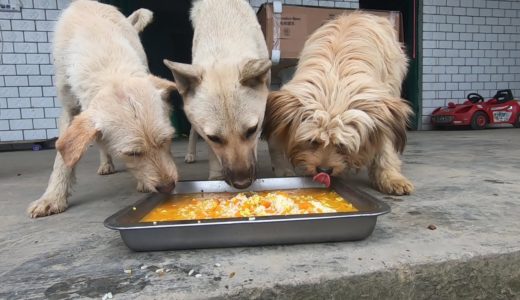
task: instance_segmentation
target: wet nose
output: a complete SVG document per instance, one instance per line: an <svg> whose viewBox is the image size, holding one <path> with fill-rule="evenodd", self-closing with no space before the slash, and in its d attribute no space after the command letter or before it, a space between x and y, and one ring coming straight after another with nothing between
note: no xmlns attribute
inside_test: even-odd
<svg viewBox="0 0 520 300"><path fill-rule="evenodd" d="M333 168L329 167L323 167L320 166L316 167L317 174L318 173L326 173L330 175L333 171Z"/></svg>
<svg viewBox="0 0 520 300"><path fill-rule="evenodd" d="M231 182L233 186L234 187L238 189L244 189L248 187L252 184L252 179L248 178L244 179L238 179L234 180Z"/></svg>
<svg viewBox="0 0 520 300"><path fill-rule="evenodd" d="M156 190L161 193L168 194L172 192L175 187L175 182L172 182L165 184L157 186L156 185Z"/></svg>

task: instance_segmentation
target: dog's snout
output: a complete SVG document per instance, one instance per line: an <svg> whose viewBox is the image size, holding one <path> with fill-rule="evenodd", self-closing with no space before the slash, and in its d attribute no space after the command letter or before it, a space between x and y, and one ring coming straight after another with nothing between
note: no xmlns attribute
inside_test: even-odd
<svg viewBox="0 0 520 300"><path fill-rule="evenodd" d="M249 169L237 170L231 171L233 170L226 169L224 173L226 182L235 188L240 189L244 189L250 186L254 180L255 176L254 168Z"/></svg>
<svg viewBox="0 0 520 300"><path fill-rule="evenodd" d="M330 175L331 173L332 175L333 169L334 168L328 167L323 167L320 166L316 167L317 174L318 173L325 173Z"/></svg>
<svg viewBox="0 0 520 300"><path fill-rule="evenodd" d="M156 186L156 190L161 193L168 194L172 192L175 187L175 183L173 180L172 182L165 184L161 184L163 185Z"/></svg>
<svg viewBox="0 0 520 300"><path fill-rule="evenodd" d="M252 179L250 178L246 178L244 179L232 180L231 182L233 186L234 187L238 189L244 189L248 187L252 184Z"/></svg>

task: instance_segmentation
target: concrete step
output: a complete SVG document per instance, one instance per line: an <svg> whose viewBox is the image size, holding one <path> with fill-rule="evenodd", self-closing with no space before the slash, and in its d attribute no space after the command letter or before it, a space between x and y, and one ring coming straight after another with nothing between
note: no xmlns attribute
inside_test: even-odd
<svg viewBox="0 0 520 300"><path fill-rule="evenodd" d="M365 174L350 177L355 182L390 205L393 212L380 218L372 237L359 242L141 253L132 252L125 247L117 233L103 227L102 220L123 207L132 204L143 196L135 191L135 180L120 164L116 165L118 173L108 176L96 176L98 156L95 148L90 149L77 170L78 183L67 211L59 215L36 220L28 219L23 212L28 204L39 197L45 188L53 161L54 150L33 152L0 152L0 208L0 299L59 298L100 298L110 291L116 299L198 299L202 298L245 299L520 299L520 159L519 129L499 129L479 131L411 132L404 158L404 173L415 183L416 191L413 195L400 197L381 195L370 187ZM187 143L179 140L173 147L180 174L186 179L204 179L207 175L206 147L200 144L198 163L187 165L183 161ZM260 175L271 176L267 152L263 143L259 151ZM435 230L428 229L429 225L435 225ZM156 272L160 267L166 272Z"/></svg>

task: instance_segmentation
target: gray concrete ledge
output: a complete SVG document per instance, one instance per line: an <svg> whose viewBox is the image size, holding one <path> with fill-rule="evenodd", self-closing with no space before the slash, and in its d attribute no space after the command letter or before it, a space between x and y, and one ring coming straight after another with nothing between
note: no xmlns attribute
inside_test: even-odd
<svg viewBox="0 0 520 300"><path fill-rule="evenodd" d="M520 128L478 131L411 132L404 158L404 172L415 183L417 191L412 196L398 197L382 195L370 188L365 174L351 175L351 180L392 206L392 213L381 217L372 236L359 242L141 253L132 252L125 247L118 234L103 227L104 219L124 206L130 205L142 197L135 189L135 182L119 163L115 165L119 173L108 176L96 176L98 155L94 148L90 149L77 169L78 183L70 200L70 208L63 214L36 220L25 217L25 208L44 191L53 161L54 150L0 153L0 299L38 299L99 298L111 291L115 299L197 299L205 298L228 299L252 298L307 299L520 299ZM204 145L200 144L199 162L187 166L183 161L186 141L174 143L174 155L184 179L205 179L207 170ZM263 143L259 152L261 176L271 176L266 149ZM167 273L156 273L157 268L169 269ZM187 276L191 269L201 277ZM431 223L437 226L436 230L426 229ZM125 269L132 270L131 274L124 273Z"/></svg>
<svg viewBox="0 0 520 300"><path fill-rule="evenodd" d="M456 260L445 262L396 268L362 275L346 276L337 279L323 280L313 283L305 283L293 285L277 285L267 288L246 288L235 294L223 297L216 297L212 299L314 299L318 298L323 299L467 299L520 299L520 273L518 269L520 265L520 252L508 254L476 257L468 260Z"/></svg>

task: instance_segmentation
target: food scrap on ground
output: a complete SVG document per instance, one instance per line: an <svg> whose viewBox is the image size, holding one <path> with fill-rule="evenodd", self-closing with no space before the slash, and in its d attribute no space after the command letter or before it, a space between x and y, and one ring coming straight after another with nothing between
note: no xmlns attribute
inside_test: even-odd
<svg viewBox="0 0 520 300"><path fill-rule="evenodd" d="M113 296L111 292L107 293L102 297L102 300L112 299L113 297Z"/></svg>

